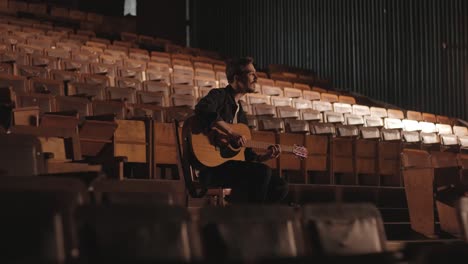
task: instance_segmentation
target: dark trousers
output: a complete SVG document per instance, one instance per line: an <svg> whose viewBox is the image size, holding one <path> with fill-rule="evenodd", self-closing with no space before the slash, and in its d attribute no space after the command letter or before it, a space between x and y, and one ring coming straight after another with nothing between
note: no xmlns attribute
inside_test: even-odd
<svg viewBox="0 0 468 264"><path fill-rule="evenodd" d="M288 191L288 186L286 181L278 176L272 174L271 168L263 163L231 160L216 167L204 169L200 174L201 182L208 186L216 186L233 189L232 190L228 200L233 203L272 203L281 201L286 195Z"/></svg>

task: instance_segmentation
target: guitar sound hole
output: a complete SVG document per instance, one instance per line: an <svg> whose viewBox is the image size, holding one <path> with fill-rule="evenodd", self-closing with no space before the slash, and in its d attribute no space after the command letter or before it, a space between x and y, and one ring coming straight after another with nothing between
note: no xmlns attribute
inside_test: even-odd
<svg viewBox="0 0 468 264"><path fill-rule="evenodd" d="M224 147L220 147L219 151L222 158L231 158L235 156L239 153L239 150L235 150L231 148L228 146L222 146Z"/></svg>

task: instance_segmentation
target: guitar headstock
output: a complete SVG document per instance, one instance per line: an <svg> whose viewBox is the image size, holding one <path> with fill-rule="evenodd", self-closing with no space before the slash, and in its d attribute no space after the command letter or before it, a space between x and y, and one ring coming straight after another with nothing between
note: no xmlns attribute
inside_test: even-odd
<svg viewBox="0 0 468 264"><path fill-rule="evenodd" d="M303 159L307 158L308 154L308 149L303 146L298 145L294 145L293 148L292 153L297 157L302 160Z"/></svg>

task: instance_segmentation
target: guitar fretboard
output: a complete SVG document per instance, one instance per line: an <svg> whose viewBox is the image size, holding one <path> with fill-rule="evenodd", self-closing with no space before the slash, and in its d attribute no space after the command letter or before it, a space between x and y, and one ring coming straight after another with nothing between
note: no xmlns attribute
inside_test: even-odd
<svg viewBox="0 0 468 264"><path fill-rule="evenodd" d="M275 144L264 142L255 141L251 140L248 140L246 143L246 147L248 147L256 149L266 149L270 146ZM284 152L294 152L292 151L296 148L294 146L284 145L280 145L281 151Z"/></svg>

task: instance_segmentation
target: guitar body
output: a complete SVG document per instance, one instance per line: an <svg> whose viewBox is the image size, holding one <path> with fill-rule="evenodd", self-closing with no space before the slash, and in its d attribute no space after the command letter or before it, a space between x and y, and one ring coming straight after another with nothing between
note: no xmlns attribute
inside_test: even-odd
<svg viewBox="0 0 468 264"><path fill-rule="evenodd" d="M244 153L245 147L240 147L236 148L228 144L226 134L218 130L212 130L208 132L204 131L197 116L193 116L184 121L182 135L183 141L183 160L187 161L193 166L198 169L209 167L216 167L230 160L235 160L244 161L245 157ZM251 140L251 133L249 127L244 124L240 123L231 125L233 130L246 138L246 145L255 149L266 149L272 144L263 142L255 142ZM280 146L282 152L290 152L302 159L307 158L307 149L302 146L295 146Z"/></svg>
<svg viewBox="0 0 468 264"><path fill-rule="evenodd" d="M231 160L245 160L244 151L245 147L238 148L234 148L230 145L221 146L213 144L211 140L210 141L210 136L200 130L202 129L192 129L189 141L192 151L194 157L202 166L207 167L214 167L220 165L225 162ZM251 139L250 129L244 124L233 124L232 127L234 131L240 134L245 136L247 140ZM217 133L224 134L218 131Z"/></svg>

